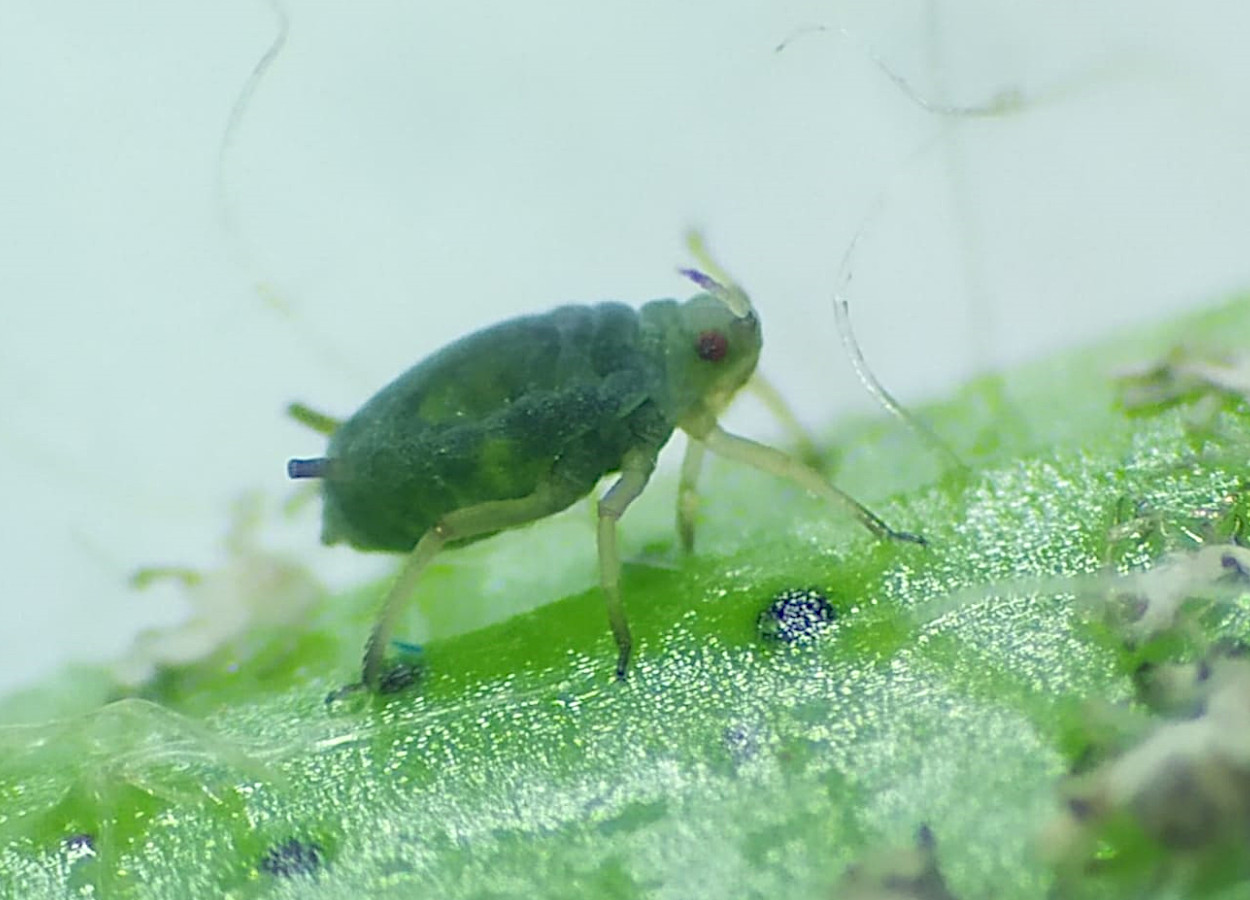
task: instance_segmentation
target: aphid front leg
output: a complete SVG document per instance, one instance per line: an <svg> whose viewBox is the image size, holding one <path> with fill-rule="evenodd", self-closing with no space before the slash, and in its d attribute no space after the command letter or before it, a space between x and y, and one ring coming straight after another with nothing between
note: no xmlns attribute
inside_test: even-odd
<svg viewBox="0 0 1250 900"><path fill-rule="evenodd" d="M892 529L879 517L849 495L830 484L823 476L782 451L727 432L714 423L700 438L712 452L777 476L788 479L806 490L847 510L870 531L879 538L905 541L924 545L928 542L921 536Z"/></svg>
<svg viewBox="0 0 1250 900"><path fill-rule="evenodd" d="M702 442L692 437L688 437L680 472L677 503L677 527L682 550L686 553L693 553L695 521L699 505L699 497L697 491L697 483L705 456L706 449Z"/></svg>
<svg viewBox="0 0 1250 900"><path fill-rule="evenodd" d="M802 424L785 398L777 388L757 370L752 376L746 386L777 421L786 433L788 441L794 446L800 461L813 468L824 467L828 461L810 433Z"/></svg>
<svg viewBox="0 0 1250 900"><path fill-rule="evenodd" d="M616 524L625 510L643 491L655 466L655 453L648 451L636 451L626 455L623 461L621 476L599 502L598 547L602 590L605 596L609 621L619 650L616 673L619 680L625 677L632 649L632 641L620 592L620 562L616 539Z"/></svg>
<svg viewBox="0 0 1250 900"><path fill-rule="evenodd" d="M532 494L516 499L486 502L449 513L424 534L406 560L396 581L388 593L365 648L362 678L363 686L377 690L383 674L385 655L396 622L406 602L412 595L423 571L436 555L449 543L526 524L544 518L569 506L581 496L581 491L573 491L555 483L547 483L539 486Z"/></svg>

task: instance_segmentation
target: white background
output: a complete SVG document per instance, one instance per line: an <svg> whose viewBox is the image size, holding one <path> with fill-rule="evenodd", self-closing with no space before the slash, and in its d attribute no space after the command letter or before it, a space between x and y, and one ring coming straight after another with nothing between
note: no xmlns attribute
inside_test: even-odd
<svg viewBox="0 0 1250 900"><path fill-rule="evenodd" d="M937 395L971 374L1204 304L1249 283L1250 5L1221 2L778 2L322 2L291 0L289 41L248 106L222 172L235 230L221 226L217 154L232 103L278 27L263 0L0 0L0 610L0 689L38 678L66 660L117 657L139 627L177 622L187 612L177 589L128 590L128 572L150 563L216 566L232 500L248 488L284 497L286 457L318 454L323 441L282 418L284 403L298 398L341 415L428 351L482 324L562 302L684 296L682 230L700 224L718 255L753 294L768 335L763 364L811 425L868 404L839 348L829 298L843 252L876 200L886 198L853 259L855 327L879 376L907 402ZM976 107L1014 90L1026 107L1011 116L959 118L929 113L873 64L874 53L932 106ZM318 548L314 517L303 518L294 543L312 566L354 562L357 555ZM746 402L731 424L767 438L771 426Z"/></svg>

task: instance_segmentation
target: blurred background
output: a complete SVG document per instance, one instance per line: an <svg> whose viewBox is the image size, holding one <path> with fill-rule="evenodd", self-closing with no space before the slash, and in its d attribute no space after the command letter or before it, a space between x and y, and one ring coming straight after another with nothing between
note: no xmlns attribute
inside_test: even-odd
<svg viewBox="0 0 1250 900"><path fill-rule="evenodd" d="M830 300L844 254L861 227L848 294L862 347L881 379L906 403L938 396L971 375L1217 301L1250 283L1247 225L1250 206L1250 7L1217 2L1092 4L1085 0L858 2L650 2L286 2L289 34L221 152L231 110L254 68L278 35L281 16L264 0L133 2L6 0L0 8L0 479L5 521L0 549L0 692L41 678L66 661L117 658L140 628L174 624L187 615L185 593L172 584L134 592L129 574L147 565L221 566L233 504L246 490L264 491L276 546L287 546L332 583L387 563L317 544L316 503L292 523L281 518L287 457L320 454L324 441L282 416L293 398L341 416L426 353L481 325L564 302L688 296L682 231L700 225L718 257L752 291L767 333L762 366L812 427L870 405L840 347ZM728 424L766 440L777 435L770 418L745 399Z"/></svg>

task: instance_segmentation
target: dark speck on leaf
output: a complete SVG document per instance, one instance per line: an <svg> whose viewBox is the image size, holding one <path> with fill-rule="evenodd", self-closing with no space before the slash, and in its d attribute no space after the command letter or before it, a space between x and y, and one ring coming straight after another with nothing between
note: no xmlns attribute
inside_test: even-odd
<svg viewBox="0 0 1250 900"><path fill-rule="evenodd" d="M755 756L760 748L760 739L756 729L744 724L735 724L725 728L723 735L725 746L736 760L744 760Z"/></svg>
<svg viewBox="0 0 1250 900"><path fill-rule="evenodd" d="M776 595L770 603L760 614L758 620L758 628L762 638L789 643L799 642L811 639L830 626L836 618L836 610L824 595L813 589L788 589Z"/></svg>
<svg viewBox="0 0 1250 900"><path fill-rule="evenodd" d="M63 839L62 845L65 851L73 858L80 858L86 856L94 856L95 852L94 836L89 833L75 833Z"/></svg>
<svg viewBox="0 0 1250 900"><path fill-rule="evenodd" d="M1079 821L1085 821L1092 817L1093 813L1093 807L1087 799L1073 797L1068 800L1068 805L1070 813Z"/></svg>
<svg viewBox="0 0 1250 900"><path fill-rule="evenodd" d="M260 870L277 877L309 876L316 873L324 864L324 852L320 845L313 843L305 843L297 839L291 839L284 843L273 846L265 853L260 862Z"/></svg>
<svg viewBox="0 0 1250 900"><path fill-rule="evenodd" d="M1250 573L1241 564L1235 555L1226 552L1221 558L1221 565L1229 575L1237 580L1250 580Z"/></svg>

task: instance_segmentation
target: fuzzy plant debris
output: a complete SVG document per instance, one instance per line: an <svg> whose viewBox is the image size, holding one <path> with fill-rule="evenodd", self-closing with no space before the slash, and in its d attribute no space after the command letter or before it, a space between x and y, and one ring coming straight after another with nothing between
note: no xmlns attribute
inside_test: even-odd
<svg viewBox="0 0 1250 900"><path fill-rule="evenodd" d="M674 482L663 474L623 521L624 591L637 646L631 675L620 682L594 569L594 524L584 507L440 557L398 632L411 646L403 673L384 694L338 693L358 676L359 652L385 581L331 596L296 564L241 545L219 571L184 578L188 590L228 591L224 624L200 595L189 633L149 635L117 667L76 670L0 705L0 896L18 898L682 898L917 898L1250 897L1250 557L1246 485L1250 419L1240 348L1250 347L1250 301L1238 300L1179 322L973 382L945 401L916 411L962 463L891 418L844 421L826 438L839 463L826 473L897 527L924 534L928 546L877 540L820 501L758 472L715 464L706 475L695 554L684 557L672 525ZM310 519L308 562L321 551Z"/></svg>

